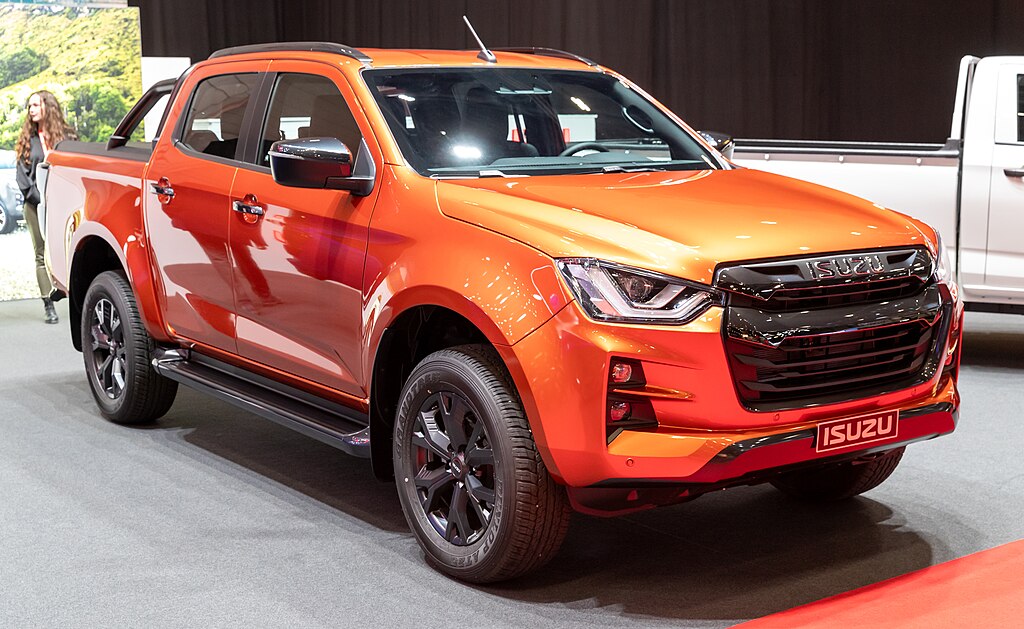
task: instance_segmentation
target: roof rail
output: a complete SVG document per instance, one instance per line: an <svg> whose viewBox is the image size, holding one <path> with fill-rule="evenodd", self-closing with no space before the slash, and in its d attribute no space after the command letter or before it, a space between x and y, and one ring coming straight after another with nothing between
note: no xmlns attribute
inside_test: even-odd
<svg viewBox="0 0 1024 629"><path fill-rule="evenodd" d="M509 52L527 54L531 54L575 60L595 68L600 67L597 63L589 59L576 54L556 49L543 47L502 47L491 49L494 51Z"/></svg>
<svg viewBox="0 0 1024 629"><path fill-rule="evenodd" d="M328 42L276 42L269 43L246 45L222 49L211 54L209 59L219 58L234 55L253 53L270 52L301 51L334 53L352 58L368 65L372 64L372 59L360 50L343 44Z"/></svg>

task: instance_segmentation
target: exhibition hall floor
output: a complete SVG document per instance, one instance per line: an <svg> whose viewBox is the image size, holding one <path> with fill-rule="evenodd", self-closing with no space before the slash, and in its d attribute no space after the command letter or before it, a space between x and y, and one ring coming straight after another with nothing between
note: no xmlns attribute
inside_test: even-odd
<svg viewBox="0 0 1024 629"><path fill-rule="evenodd" d="M184 388L167 416L151 428L123 428L104 421L96 411L66 324L66 301L58 304L62 324L46 327L38 299L0 304L0 627L414 627L455 625L473 627L724 627L778 613L986 550L1024 539L1024 421L1024 317L967 313L961 386L963 401L959 429L951 436L911 446L895 474L884 485L850 502L823 509L790 500L766 485L707 495L690 503L614 519L575 517L563 549L549 567L519 581L492 587L470 587L442 576L427 565L402 516L393 486L374 480L366 462ZM933 583L986 563L982 555L920 573ZM913 625L913 609L906 604L883 616L888 626ZM867 599L875 613L891 599L883 586ZM856 615L846 613L843 626L857 626ZM815 613L827 627L827 604ZM970 615L951 623L973 626Z"/></svg>

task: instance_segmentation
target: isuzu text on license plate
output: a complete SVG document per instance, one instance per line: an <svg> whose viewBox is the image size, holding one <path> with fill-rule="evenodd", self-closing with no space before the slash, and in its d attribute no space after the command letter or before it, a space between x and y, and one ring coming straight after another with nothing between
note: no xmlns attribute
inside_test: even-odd
<svg viewBox="0 0 1024 629"><path fill-rule="evenodd" d="M825 422L817 426L816 452L823 452L890 439L896 437L898 433L899 413L898 409L885 412Z"/></svg>

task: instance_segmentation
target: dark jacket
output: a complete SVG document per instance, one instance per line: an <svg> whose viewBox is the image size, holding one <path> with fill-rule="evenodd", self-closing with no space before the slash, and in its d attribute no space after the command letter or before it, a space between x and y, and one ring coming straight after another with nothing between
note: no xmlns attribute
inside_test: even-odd
<svg viewBox="0 0 1024 629"><path fill-rule="evenodd" d="M36 183L35 173L37 165L45 160L45 155L41 141L37 135L32 135L30 139L30 158L27 164L19 158L16 162L16 179L26 204L38 205L41 199Z"/></svg>

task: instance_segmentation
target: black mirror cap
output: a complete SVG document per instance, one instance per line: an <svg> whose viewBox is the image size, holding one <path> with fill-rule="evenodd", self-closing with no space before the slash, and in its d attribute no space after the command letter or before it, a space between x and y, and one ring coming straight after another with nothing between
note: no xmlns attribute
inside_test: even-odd
<svg viewBox="0 0 1024 629"><path fill-rule="evenodd" d="M329 180L352 176L352 154L346 145L338 139L317 137L274 142L269 150L271 171L275 181L281 185L306 188L327 188Z"/></svg>
<svg viewBox="0 0 1024 629"><path fill-rule="evenodd" d="M361 140L358 154L353 164L352 151L338 138L316 137L274 142L269 152L272 175L276 183L284 186L323 189L347 190L356 196L368 196L373 192L376 169L365 140Z"/></svg>
<svg viewBox="0 0 1024 629"><path fill-rule="evenodd" d="M704 140L728 159L732 160L734 145L734 139L729 135L724 133L713 131L698 131Z"/></svg>

